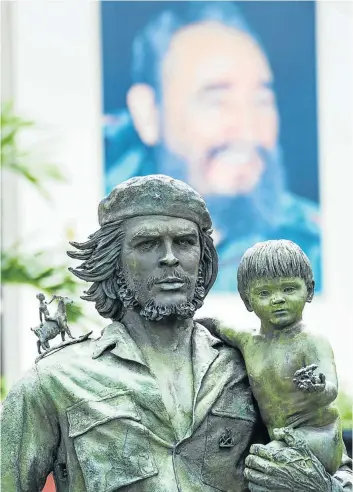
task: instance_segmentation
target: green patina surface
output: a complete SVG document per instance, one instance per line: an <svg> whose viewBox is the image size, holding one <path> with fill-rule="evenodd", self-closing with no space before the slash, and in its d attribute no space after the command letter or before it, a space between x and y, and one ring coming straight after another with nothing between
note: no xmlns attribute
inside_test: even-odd
<svg viewBox="0 0 353 492"><path fill-rule="evenodd" d="M261 318L261 329L250 333L227 331L221 334L230 345L238 345L245 357L246 367L239 351L213 337L203 326L192 319L216 279L217 256L210 234L211 221L203 199L185 184L164 176L150 176L131 180L119 186L101 204L99 216L101 228L84 243L72 243L79 250L70 256L84 262L71 272L92 284L83 298L94 302L101 316L114 320L97 340L88 339L74 340L37 361L36 366L13 387L4 403L2 417L2 490L9 492L36 492L42 488L49 473L53 471L58 492L103 492L121 490L136 492L209 492L216 490L227 492L271 492L275 491L308 492L346 492L350 490L349 460L343 458L340 468L332 479L320 461L331 471L338 465L329 461L327 453L338 459L340 440L335 444L335 425L339 423L333 406L327 411L335 396L336 379L332 354L327 343L312 336L300 320L305 302L311 300L313 284L307 267L303 275L290 273L293 263L285 258L271 263L260 261L256 268L246 267L241 285L247 284L241 295L249 308ZM277 444L269 443L250 389L246 369L264 421ZM310 365L315 363L326 377L316 376ZM272 313L274 305L281 307L281 312Z"/></svg>
<svg viewBox="0 0 353 492"><path fill-rule="evenodd" d="M240 348L243 354L253 393L259 404L261 415L268 429L270 436L275 440L274 429L290 427L303 439L307 442L310 448L331 473L339 467L343 448L339 413L334 401L337 395L337 380L335 364L332 350L327 340L323 336L312 333L302 320L302 315L306 302L310 302L314 292L307 288L305 281L301 277L290 276L273 278L265 277L252 280L247 287L245 303L249 311L253 311L260 320L260 329L245 331L223 328L218 329L218 334L228 342ZM312 370L306 368L312 365L317 366L318 375ZM295 379L296 372L302 370L300 375Z"/></svg>

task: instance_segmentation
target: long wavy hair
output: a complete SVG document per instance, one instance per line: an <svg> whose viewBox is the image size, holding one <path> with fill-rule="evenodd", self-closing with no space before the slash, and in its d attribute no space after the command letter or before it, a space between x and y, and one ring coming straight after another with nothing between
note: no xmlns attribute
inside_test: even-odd
<svg viewBox="0 0 353 492"><path fill-rule="evenodd" d="M124 237L123 221L119 220L103 225L100 229L89 236L85 243L73 242L69 243L79 251L68 251L67 254L72 258L84 261L77 267L68 269L77 277L92 284L81 298L88 301L95 302L95 306L100 315L105 318L109 318L115 321L120 321L126 309L126 305L134 302L134 293L127 288L121 262L121 250ZM199 234L201 249L199 276L196 287L195 309L201 307L203 299L207 294L216 280L218 269L218 258L211 235L211 230L204 231L199 229Z"/></svg>

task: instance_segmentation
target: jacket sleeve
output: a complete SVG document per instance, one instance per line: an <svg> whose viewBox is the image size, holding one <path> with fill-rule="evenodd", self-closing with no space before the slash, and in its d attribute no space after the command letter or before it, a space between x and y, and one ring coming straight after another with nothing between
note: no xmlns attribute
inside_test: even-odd
<svg viewBox="0 0 353 492"><path fill-rule="evenodd" d="M53 410L50 406L42 390L36 368L29 372L17 383L12 388L3 405L1 420L1 490L8 492L37 492L43 489L47 477L52 470L59 441L59 430Z"/></svg>

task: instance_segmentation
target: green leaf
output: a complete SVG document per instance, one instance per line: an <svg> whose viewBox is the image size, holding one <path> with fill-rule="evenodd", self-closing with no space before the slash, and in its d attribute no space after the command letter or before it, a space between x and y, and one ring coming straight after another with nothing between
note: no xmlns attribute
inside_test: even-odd
<svg viewBox="0 0 353 492"><path fill-rule="evenodd" d="M33 155L23 151L18 145L18 138L25 131L36 129L34 122L26 120L14 114L13 110L13 106L10 101L2 105L1 112L1 158L0 165L2 169L6 169L20 176L35 187L47 199L51 198L45 188L46 181L53 181L66 182L66 179L58 166L52 164L44 163L32 162Z"/></svg>
<svg viewBox="0 0 353 492"><path fill-rule="evenodd" d="M0 378L0 401L3 401L5 398L7 394L7 390L6 386L5 379L2 375Z"/></svg>
<svg viewBox="0 0 353 492"><path fill-rule="evenodd" d="M46 266L50 263L50 260L45 252L41 251L31 254L27 254L23 252L18 248L14 247L8 250L3 250L1 254L1 266L2 282L4 285L9 284L23 284L30 285L41 291L51 294L56 293L62 294L67 293L74 294L78 296L83 284L76 280L68 271L67 265Z"/></svg>

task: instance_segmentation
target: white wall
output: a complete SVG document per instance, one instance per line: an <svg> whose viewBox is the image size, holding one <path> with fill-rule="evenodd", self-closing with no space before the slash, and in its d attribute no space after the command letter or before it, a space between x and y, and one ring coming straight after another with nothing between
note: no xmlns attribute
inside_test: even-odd
<svg viewBox="0 0 353 492"><path fill-rule="evenodd" d="M66 252L69 246L66 231L74 229L75 239L84 239L98 227L97 216L97 204L102 194L102 151L100 135L101 130L99 36L99 2L80 1L41 2L37 1L11 2L13 44L12 49L14 76L13 95L17 112L38 123L38 129L24 138L23 145L32 149L40 161L58 163L69 184L54 183L47 186L52 199L49 204L28 184L18 180L17 187L18 214L14 213L8 220L7 243L11 244L19 230L21 238L27 238L29 250L46 249L52 252L53 260L63 263L67 261ZM6 375L6 382L8 386L33 362L36 355L36 340L29 328L38 324L38 307L34 289L22 287L6 289L4 305L5 351L4 359ZM89 315L104 325L90 304L86 303ZM75 335L80 335L79 330L73 330ZM16 349L16 338L20 343Z"/></svg>
<svg viewBox="0 0 353 492"><path fill-rule="evenodd" d="M52 160L59 162L71 185L51 185L53 201L49 206L26 185L18 184L19 192L17 198L20 214L13 217L23 237L31 236L31 247L56 247L64 259L67 241L62 232L69 227L73 228L77 239L82 240L97 227L96 208L102 192L100 123L101 111L99 43L99 3L86 1L37 2L31 1L12 3L14 47L13 60L15 79L14 91L17 110L40 123L41 129L36 139L42 145L43 138L49 138ZM320 160L324 242L324 254L325 294L306 309L306 320L329 337L334 348L341 385L349 389L352 353L351 344L353 289L353 265L350 257L353 250L353 223L349 212L353 210L352 175L352 102L351 87L353 87L351 34L353 25L353 5L347 2L318 2L318 50L320 129ZM21 288L9 294L8 302L5 306L5 329L10 304L18 294L16 332L20 339L19 358L14 362L14 347L7 352L6 363L9 384L18 377L20 373L31 365L36 353L34 335L28 330L37 320L37 307L32 289ZM239 299L233 296L209 296L200 315L217 316L229 324L248 325L254 323L253 315L247 313ZM105 323L96 317L100 327Z"/></svg>

